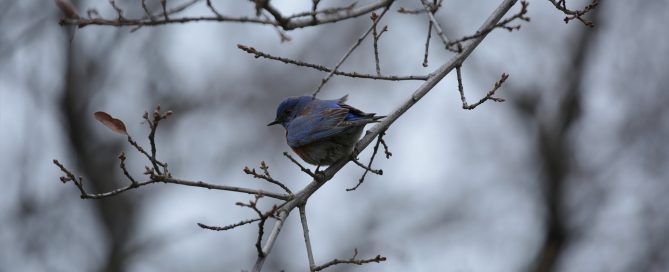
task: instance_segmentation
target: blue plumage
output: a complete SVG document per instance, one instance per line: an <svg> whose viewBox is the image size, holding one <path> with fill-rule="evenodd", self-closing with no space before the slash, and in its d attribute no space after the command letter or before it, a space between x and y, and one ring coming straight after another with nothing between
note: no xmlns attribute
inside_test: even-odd
<svg viewBox="0 0 669 272"><path fill-rule="evenodd" d="M286 130L287 143L305 162L315 165L329 165L350 154L355 144L360 137L365 125L379 120L384 116L377 116L373 113L366 113L346 104L347 95L337 100L322 100L307 96L287 98L277 107L276 120L267 125L281 124Z"/></svg>

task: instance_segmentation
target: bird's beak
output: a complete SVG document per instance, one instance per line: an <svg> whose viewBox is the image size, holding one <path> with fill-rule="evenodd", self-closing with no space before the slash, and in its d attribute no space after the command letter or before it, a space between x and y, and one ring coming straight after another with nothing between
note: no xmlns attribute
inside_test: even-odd
<svg viewBox="0 0 669 272"><path fill-rule="evenodd" d="M279 124L282 122L279 120L275 120L266 125L268 126L277 125L275 124Z"/></svg>

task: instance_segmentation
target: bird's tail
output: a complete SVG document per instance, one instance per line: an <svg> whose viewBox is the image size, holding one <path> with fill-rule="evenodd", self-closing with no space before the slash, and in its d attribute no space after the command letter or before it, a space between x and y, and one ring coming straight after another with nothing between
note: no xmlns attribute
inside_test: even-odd
<svg viewBox="0 0 669 272"><path fill-rule="evenodd" d="M379 122L379 120L384 118L388 116L375 116L374 112L373 114L372 112L372 116L370 116L372 120L372 122Z"/></svg>

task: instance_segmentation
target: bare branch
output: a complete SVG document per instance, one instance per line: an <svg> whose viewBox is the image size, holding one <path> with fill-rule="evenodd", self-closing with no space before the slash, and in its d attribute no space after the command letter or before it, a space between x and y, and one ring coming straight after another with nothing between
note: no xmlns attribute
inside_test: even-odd
<svg viewBox="0 0 669 272"><path fill-rule="evenodd" d="M500 80L497 81L494 86L486 95L486 96L473 105L469 105L466 101L465 95L464 94L464 90L462 82L461 71L461 66L457 66L456 69L458 84L458 88L461 98L462 104L462 108L467 110L471 110L475 108L488 100L491 100L497 102L503 102L506 100L499 98L493 97L497 89L499 89L506 80L508 78L508 74L502 73Z"/></svg>
<svg viewBox="0 0 669 272"><path fill-rule="evenodd" d="M410 9L402 7L400 7L397 11L398 13L415 15L422 14L422 13L426 13L427 11L423 9Z"/></svg>
<svg viewBox="0 0 669 272"><path fill-rule="evenodd" d="M357 247L354 251L354 253L353 257L347 260L334 259L322 265L313 268L311 271L319 271L331 266L339 264L352 264L361 265L374 262L379 263L383 261L386 261L386 257L380 256L382 255L377 255L376 257L368 259L355 259L358 254Z"/></svg>
<svg viewBox="0 0 669 272"><path fill-rule="evenodd" d="M170 14L167 11L167 5L166 0L160 0L161 7L162 7L164 19L167 20L165 21L169 20L168 14Z"/></svg>
<svg viewBox="0 0 669 272"><path fill-rule="evenodd" d="M381 19L386 13L389 9L392 2L392 0L389 5L385 7L385 8L375 21L373 22L371 27L355 42L347 52L340 60L337 64L321 82L312 95L314 97L316 97L323 87L334 74L337 70L350 55L362 42L372 31L376 26Z"/></svg>
<svg viewBox="0 0 669 272"><path fill-rule="evenodd" d="M427 36L424 48L424 56L422 66L424 67L428 67L428 63L429 47L431 38L432 26L433 25L432 21L429 21L428 23L428 27Z"/></svg>
<svg viewBox="0 0 669 272"><path fill-rule="evenodd" d="M564 18L565 24L572 20L576 19L580 21L585 25L590 27L594 26L593 22L582 17L594 9L598 6L598 0L593 0L581 10L573 10L566 8L566 0L547 0L552 4L559 10L563 12L567 16Z"/></svg>
<svg viewBox="0 0 669 272"><path fill-rule="evenodd" d="M465 36L455 41L451 41L447 47L457 46L459 52L462 45L463 42L479 38L480 37L486 35L496 28L502 28L511 31L520 29L520 25L512 26L508 26L508 24L517 19L529 22L530 18L526 16L529 3L525 1L521 1L521 10L517 13L510 17L506 19L502 20L498 23L485 29L480 29L476 31L474 35Z"/></svg>
<svg viewBox="0 0 669 272"><path fill-rule="evenodd" d="M302 228L303 228L303 233L307 252L310 270L313 271L315 264L310 238L309 232L306 215L306 209L305 204L303 204L299 206L299 210Z"/></svg>
<svg viewBox="0 0 669 272"><path fill-rule="evenodd" d="M158 166L162 166L166 175L167 175L167 165L163 163L161 165L156 157L155 133L159 124L161 120L168 118L172 114L171 110L164 113L160 113L160 106L158 105L152 115L151 120L149 117L148 112L145 112L143 116L149 127L150 131L149 136L148 136L151 148L151 154L149 158L154 167L154 169L158 175L164 175L161 171ZM132 146L139 147L136 143ZM146 155L146 151L142 153ZM129 140L130 142L130 138L128 135ZM142 152L142 150L139 151Z"/></svg>
<svg viewBox="0 0 669 272"><path fill-rule="evenodd" d="M269 0L251 0L251 1L256 3L256 7L257 15L258 17L260 15L262 10L264 9L265 10L273 16L278 25L283 26L288 22L276 8L271 5Z"/></svg>
<svg viewBox="0 0 669 272"><path fill-rule="evenodd" d="M213 13L218 17L222 17L222 16L215 8L211 2L211 0L206 0L206 3L211 12Z"/></svg>
<svg viewBox="0 0 669 272"><path fill-rule="evenodd" d="M375 61L376 73L377 76L381 76L380 65L378 49L378 41L383 33L387 32L388 28L386 24L380 32L378 32L377 27L377 25L373 25L373 30L372 34L373 38L373 45ZM373 12L372 13L371 18L373 22L379 19L377 14Z"/></svg>
<svg viewBox="0 0 669 272"><path fill-rule="evenodd" d="M141 0L141 4L147 18L148 17L151 21L155 21L155 18L151 13L146 4L146 0Z"/></svg>
<svg viewBox="0 0 669 272"><path fill-rule="evenodd" d="M319 14L334 15L338 14L341 12L345 12L343 13L349 14L353 13L353 8L357 5L357 1L350 4L350 5L342 7L328 8L320 10L315 11L313 4L312 6L312 10L308 12L305 12L297 13L287 17L287 19L291 19L300 17L311 16L313 20L317 20L313 18Z"/></svg>
<svg viewBox="0 0 669 272"><path fill-rule="evenodd" d="M386 154L386 158L390 157L390 153L387 149L386 145L382 138L385 134L385 131L378 134L377 141L373 149L372 155L367 166L363 165L354 158L352 161L360 166L365 170L363 174L356 185L351 188L347 188L346 191L354 191L363 183L367 173L371 172L378 175L382 175L383 173L382 169L376 170L371 169L372 163L378 151L379 145L383 142Z"/></svg>
<svg viewBox="0 0 669 272"><path fill-rule="evenodd" d="M351 161L358 166L367 171L364 172L371 172L377 175L383 175L383 170L381 169L372 169L371 166L367 166L363 164L356 158L352 158Z"/></svg>
<svg viewBox="0 0 669 272"><path fill-rule="evenodd" d="M263 170L264 174L258 174L255 169L251 169L247 166L243 169L244 173L248 174L258 179L262 179L276 185L280 187L290 195L294 195L293 194L289 188L285 185L279 181L272 178L268 170L269 166L263 161L261 163L260 169Z"/></svg>
<svg viewBox="0 0 669 272"><path fill-rule="evenodd" d="M263 256L259 256L253 268L252 272L260 272L266 258L269 254L278 236L289 213L285 208L278 211L279 215L277 221L274 225L272 230L262 250Z"/></svg>
<svg viewBox="0 0 669 272"><path fill-rule="evenodd" d="M338 22L344 20L351 19L368 13L383 7L389 6L394 0L383 0L360 7L356 8L350 6L343 8L328 9L315 12L318 14L324 14L328 17L315 20L311 18L300 19L299 17L305 17L304 13L300 13L290 16L284 18L285 23L282 24L274 20L261 19L242 16L238 17L219 14L214 16L201 16L174 18L168 16L184 9L200 0L193 0L170 10L164 5L163 12L159 15L165 18L153 20L149 17L134 19L125 18L122 20L114 19L92 18L61 18L59 22L62 25L74 25L81 27L90 25L113 26L138 26L136 27L196 22L207 21L224 22L251 23L268 25L281 26L284 30L288 30ZM311 10L306 15L311 15Z"/></svg>
<svg viewBox="0 0 669 272"><path fill-rule="evenodd" d="M223 227L211 226L200 223L197 223L198 226L204 229L212 230L217 231L225 231L248 224L262 220L259 218L253 218L255 219L242 220L237 223L229 225Z"/></svg>
<svg viewBox="0 0 669 272"><path fill-rule="evenodd" d="M157 16L162 16L168 20L169 20L168 15L177 13L182 11L188 8L198 2L200 0L191 0L173 8L169 10L162 9L161 11L154 14L148 15L147 15L139 20L147 20L147 18L150 22L154 22L158 21L154 18ZM132 28L131 28L130 32L132 32L136 31L142 27L143 25L139 24L141 25L136 25ZM166 8L166 5L162 7ZM78 27L82 27L84 26L80 26Z"/></svg>
<svg viewBox="0 0 669 272"><path fill-rule="evenodd" d="M115 0L109 0L110 4L115 11L116 11L117 15L117 20L120 21L124 20L123 14L123 10L117 6Z"/></svg>
<svg viewBox="0 0 669 272"><path fill-rule="evenodd" d="M440 5L436 3L430 5L427 1L423 0L419 0L423 6L430 21L430 25L429 29L434 28L439 36L446 49L453 52L460 52L456 49L452 49L453 45L450 43L448 38L443 31L435 16L434 15L438 9ZM427 56L424 61L425 65L427 62ZM427 53L427 46L426 51Z"/></svg>
<svg viewBox="0 0 669 272"><path fill-rule="evenodd" d="M307 174L311 177L315 179L318 179L318 175L317 177L312 171L305 167L296 160L287 152L283 152L283 155L287 157L288 159L299 167L301 171Z"/></svg>
<svg viewBox="0 0 669 272"><path fill-rule="evenodd" d="M173 184L217 190L230 191L244 193L254 195L261 195L282 200L289 200L291 196L260 190L250 189L241 187L213 184L200 181L192 181L180 179L163 177L155 177L158 178L145 181L137 182L128 186L113 190L108 192L95 194L88 193L84 190L81 176L79 179L75 179L73 174L67 169L57 160L52 161L58 166L65 175L66 176L61 177L61 181L66 182L72 180L81 192L81 199L98 199L113 196L124 192L128 190L155 183L164 183Z"/></svg>
<svg viewBox="0 0 669 272"><path fill-rule="evenodd" d="M340 14L338 10L336 14L332 14L325 12L322 13L329 15L327 18L322 18L318 20L314 21L313 18L306 19L290 20L284 27L284 29L289 30L293 29L325 24L332 23L357 17L368 13L381 8L388 8L395 0L379 0L378 2L372 3L362 7L349 9L345 9L343 14ZM331 9L332 12L334 9Z"/></svg>
<svg viewBox="0 0 669 272"><path fill-rule="evenodd" d="M254 54L255 58L260 58L260 57L298 66L307 67L312 68L319 71L328 72L332 72L332 70L324 66L308 63L287 58L280 57L265 53L256 49L255 48L239 44L238 43L237 47L242 50L250 54ZM362 78L380 80L398 81L411 80L427 80L428 76L408 75L410 76L379 76L368 74L363 74L356 72L349 72L335 71L334 75L338 75L345 76L355 78Z"/></svg>
<svg viewBox="0 0 669 272"><path fill-rule="evenodd" d="M281 44L282 43L291 41L291 37L286 34L286 33L280 26L274 25L275 32L276 31L279 35ZM269 16L263 13L264 14L262 14L265 19L270 20Z"/></svg>
<svg viewBox="0 0 669 272"><path fill-rule="evenodd" d="M429 13L432 9L437 10L442 7L443 0L439 0L434 2L437 2L432 4L431 5L428 1L428 6L431 7L427 9L423 8L415 8L417 9L401 7L397 10L398 13L412 15L417 15L425 13ZM421 1L423 0L418 0Z"/></svg>
<svg viewBox="0 0 669 272"><path fill-rule="evenodd" d="M129 173L125 165L125 161L126 159L125 154L126 153L122 152L121 153L118 158L119 158L120 162L120 167L122 170L125 176L130 180L131 184L136 185L137 183L137 182Z"/></svg>
<svg viewBox="0 0 669 272"><path fill-rule="evenodd" d="M271 210L265 213L261 212L257 207L257 202L264 196L260 195L256 195L254 200L250 200L248 204L240 202L236 203L238 206L251 208L252 210L256 212L259 218L258 229L258 233L255 246L258 254L258 258L262 258L266 257L266 256L262 248L262 238L264 235L264 227L266 220L270 217L275 217L275 213L279 207L275 205L273 207Z"/></svg>
<svg viewBox="0 0 669 272"><path fill-rule="evenodd" d="M315 21L317 20L317 12L318 6L320 2L320 0L312 0L312 5L311 12L312 20Z"/></svg>

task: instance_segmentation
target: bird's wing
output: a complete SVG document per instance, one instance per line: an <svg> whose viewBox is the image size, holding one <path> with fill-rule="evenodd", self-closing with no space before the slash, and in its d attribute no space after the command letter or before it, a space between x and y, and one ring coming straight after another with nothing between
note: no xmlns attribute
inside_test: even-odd
<svg viewBox="0 0 669 272"><path fill-rule="evenodd" d="M287 128L287 141L289 146L293 147L297 147L322 140L341 132L352 125L352 123L344 120L348 114L349 110L345 108L329 108L321 111L303 115L297 117L290 122Z"/></svg>

